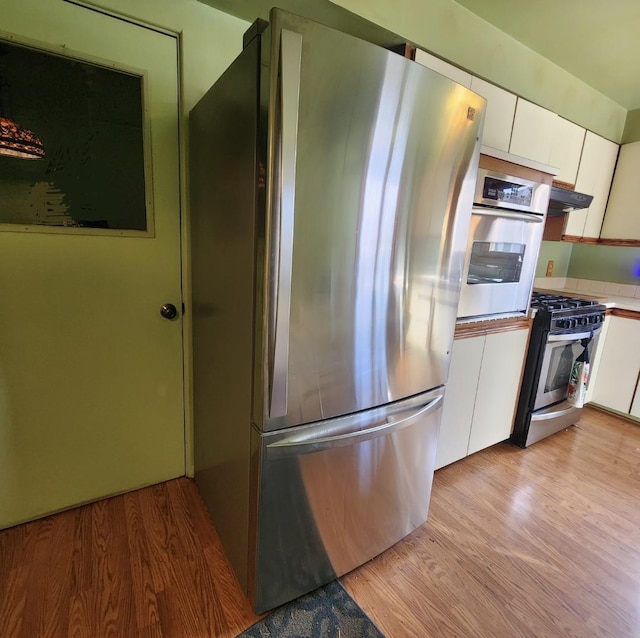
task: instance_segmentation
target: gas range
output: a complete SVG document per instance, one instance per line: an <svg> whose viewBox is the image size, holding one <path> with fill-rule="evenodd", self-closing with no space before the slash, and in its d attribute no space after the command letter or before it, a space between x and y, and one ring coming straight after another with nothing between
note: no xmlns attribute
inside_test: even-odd
<svg viewBox="0 0 640 638"><path fill-rule="evenodd" d="M595 300L570 297L558 295L534 292L532 296L531 307L536 310L535 322L543 325L552 335L587 332L601 325L605 318L606 307Z"/></svg>
<svg viewBox="0 0 640 638"><path fill-rule="evenodd" d="M567 391L574 362L587 350L589 357L594 358L607 307L593 300L533 292L531 307L536 310L529 343L511 440L517 446L526 447L575 423L579 418L581 408L574 406L567 401Z"/></svg>

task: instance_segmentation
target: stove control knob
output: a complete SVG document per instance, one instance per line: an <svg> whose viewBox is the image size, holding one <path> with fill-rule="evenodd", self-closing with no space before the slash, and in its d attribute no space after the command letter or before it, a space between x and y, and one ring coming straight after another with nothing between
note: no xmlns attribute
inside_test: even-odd
<svg viewBox="0 0 640 638"><path fill-rule="evenodd" d="M557 323L558 328L565 329L570 327L570 323L569 320L558 320Z"/></svg>

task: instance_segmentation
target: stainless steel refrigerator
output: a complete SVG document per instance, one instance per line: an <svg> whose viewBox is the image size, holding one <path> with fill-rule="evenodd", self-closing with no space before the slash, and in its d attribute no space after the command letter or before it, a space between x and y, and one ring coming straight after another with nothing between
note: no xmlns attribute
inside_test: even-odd
<svg viewBox="0 0 640 638"><path fill-rule="evenodd" d="M344 574L390 547L427 519L442 404L448 372L477 167L484 100L467 89L389 50L342 32L275 9L265 29L253 28L239 56L190 114L190 155L195 477L235 573L257 612L268 610Z"/></svg>

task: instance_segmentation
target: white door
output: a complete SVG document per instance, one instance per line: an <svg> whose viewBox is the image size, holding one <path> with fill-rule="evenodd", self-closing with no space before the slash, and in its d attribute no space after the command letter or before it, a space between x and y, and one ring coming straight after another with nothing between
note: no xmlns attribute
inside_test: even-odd
<svg viewBox="0 0 640 638"><path fill-rule="evenodd" d="M0 228L0 288L3 308L0 314L0 528L61 509L185 474L181 311L174 321L161 317L159 308L169 302L181 310L177 41L172 37L59 0L4 0L0 37L142 76L146 170L147 231L112 233L108 231L58 228L51 233L34 226Z"/></svg>

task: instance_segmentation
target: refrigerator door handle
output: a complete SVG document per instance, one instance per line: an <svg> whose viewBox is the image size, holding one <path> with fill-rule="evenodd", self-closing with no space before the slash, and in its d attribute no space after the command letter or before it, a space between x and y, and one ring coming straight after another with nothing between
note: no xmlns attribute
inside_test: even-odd
<svg viewBox="0 0 640 638"><path fill-rule="evenodd" d="M281 66L280 89L281 93L280 152L280 230L278 255L277 298L275 314L273 365L271 383L271 398L269 412L271 418L287 415L288 389L288 379L289 337L294 229L295 188L296 176L296 160L302 56L302 36L298 33L282 28L281 35Z"/></svg>
<svg viewBox="0 0 640 638"><path fill-rule="evenodd" d="M427 403L412 409L412 413L408 416L397 420L388 421L362 430L330 436L321 436L316 438L313 434L306 433L302 435L292 436L266 446L269 459L288 457L318 452L334 448L357 444L373 439L389 435L415 423L420 419L440 408L445 394L440 394Z"/></svg>

